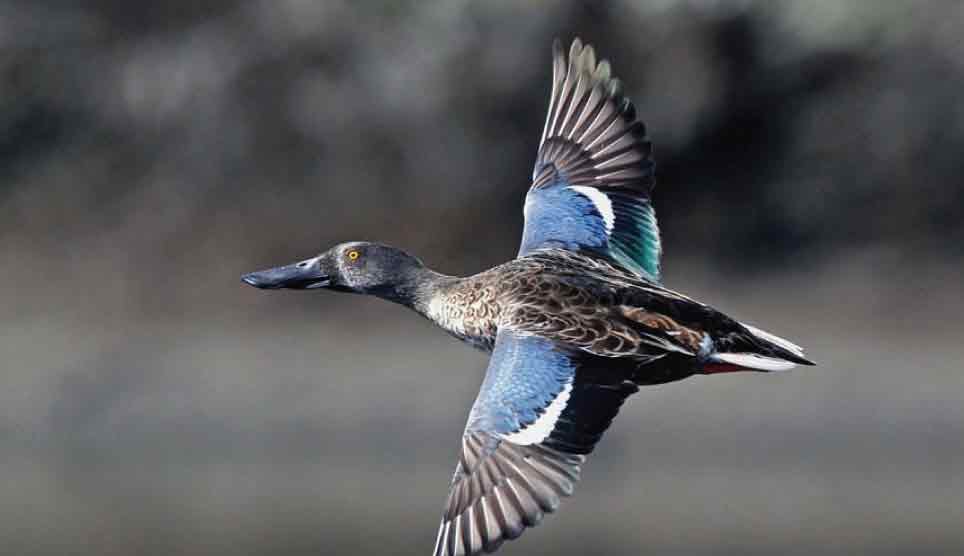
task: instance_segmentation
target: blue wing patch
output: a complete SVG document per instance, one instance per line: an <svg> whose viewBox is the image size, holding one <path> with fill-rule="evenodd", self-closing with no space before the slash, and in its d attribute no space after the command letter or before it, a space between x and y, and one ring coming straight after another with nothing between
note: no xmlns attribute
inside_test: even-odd
<svg viewBox="0 0 964 556"><path fill-rule="evenodd" d="M518 432L533 424L572 381L575 373L575 365L568 355L558 350L552 341L535 336L521 336L503 329L498 335L485 378L468 420L466 431L483 431L504 437Z"/></svg>
<svg viewBox="0 0 964 556"><path fill-rule="evenodd" d="M532 188L527 195L525 207L525 224L519 257L536 249L553 247L581 251L589 251L605 257L635 273L655 281L660 279L661 242L655 212L649 199L617 190L588 186L572 186L560 175L556 181L545 187Z"/></svg>
<svg viewBox="0 0 964 556"><path fill-rule="evenodd" d="M654 172L651 143L647 138L643 124L637 120L634 105L622 95L620 81L611 75L609 63L603 59L597 63L594 50L575 39L567 57L558 43L554 45L553 84L549 107L526 204L526 224L519 255L524 255L536 249L550 247L589 251L653 281L659 281L661 251L658 227L650 198Z"/></svg>
<svg viewBox="0 0 964 556"><path fill-rule="evenodd" d="M603 248L609 243L609 237L606 222L599 209L591 199L575 190L564 186L545 188L531 189L527 195L524 211L526 221L519 256L539 248L556 247L573 250L585 248Z"/></svg>
<svg viewBox="0 0 964 556"><path fill-rule="evenodd" d="M567 353L552 341L536 336L518 334L504 328L499 333L486 375L468 421L466 433L483 432L520 445L539 444L572 453L584 454L590 452L621 406L626 397L638 389L634 384L636 363Z"/></svg>
<svg viewBox="0 0 964 556"><path fill-rule="evenodd" d="M471 411L463 437L459 460L440 525L434 551L435 556L473 555L494 550L505 540L516 538L527 528L538 524L545 514L557 510L561 498L571 494L579 477L581 464L613 419L626 397L638 389L633 382L635 363L609 359L585 359L578 355L567 354L550 341L536 336L522 335L504 329L499 332L489 366L478 397Z"/></svg>

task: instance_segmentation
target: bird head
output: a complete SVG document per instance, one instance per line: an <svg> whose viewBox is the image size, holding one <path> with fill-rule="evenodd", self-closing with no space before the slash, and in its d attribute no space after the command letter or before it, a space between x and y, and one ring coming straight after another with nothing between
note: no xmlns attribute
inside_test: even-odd
<svg viewBox="0 0 964 556"><path fill-rule="evenodd" d="M394 300L407 294L425 266L418 259L399 249L382 244L367 242L350 242L337 245L317 256L287 265L249 273L242 276L242 282L261 289L293 289L297 290L324 289L374 295Z"/></svg>

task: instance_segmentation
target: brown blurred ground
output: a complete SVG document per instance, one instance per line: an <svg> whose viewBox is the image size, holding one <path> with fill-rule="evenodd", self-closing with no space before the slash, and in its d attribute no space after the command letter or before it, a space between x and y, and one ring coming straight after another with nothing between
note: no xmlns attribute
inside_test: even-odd
<svg viewBox="0 0 964 556"><path fill-rule="evenodd" d="M697 378L644 391L630 402L588 465L575 499L542 526L503 548L504 554L948 554L964 552L964 374L962 252L964 117L964 10L958 2L763 1L562 3L351 3L290 0L143 3L0 1L0 519L0 552L7 554L426 554L431 545L464 420L486 360L398 307L354 296L258 292L239 284L240 272L305 257L348 238L391 241L449 273L475 272L514 255L521 224L521 205L546 102L551 39L580 35L612 60L657 144L667 284L803 344L821 366L785 374Z"/></svg>

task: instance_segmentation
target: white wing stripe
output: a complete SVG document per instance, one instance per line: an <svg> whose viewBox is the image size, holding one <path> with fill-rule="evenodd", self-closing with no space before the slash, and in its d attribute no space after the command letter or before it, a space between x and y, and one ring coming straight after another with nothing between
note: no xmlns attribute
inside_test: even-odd
<svg viewBox="0 0 964 556"><path fill-rule="evenodd" d="M518 431L504 436L504 439L519 445L529 445L543 442L551 433L562 412L565 408L569 400L572 388L571 379L557 395L541 415L531 424Z"/></svg>
<svg viewBox="0 0 964 556"><path fill-rule="evenodd" d="M571 186L568 188L576 191L586 197L592 202L603 219L608 235L612 232L615 222L615 216L611 200L603 193L596 188L585 186Z"/></svg>

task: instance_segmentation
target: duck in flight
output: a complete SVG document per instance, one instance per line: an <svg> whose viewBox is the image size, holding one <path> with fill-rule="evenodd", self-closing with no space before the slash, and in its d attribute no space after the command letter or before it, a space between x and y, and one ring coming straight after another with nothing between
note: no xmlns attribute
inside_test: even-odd
<svg viewBox="0 0 964 556"><path fill-rule="evenodd" d="M492 354L479 393L469 413L458 460L434 548L434 556L473 555L494 550L536 524L574 490L583 463L626 400L642 386L666 383L694 375L746 371L778 371L812 363L795 343L733 319L711 307L660 285L660 238L650 194L654 184L650 141L606 60L597 61L593 48L575 39L567 55L558 41L554 44L552 89L547 116L524 208L525 224L518 258L467 278L437 273L403 250L377 243L350 241L301 262L244 275L242 281L261 289L326 289L377 296L409 307L459 339Z"/></svg>

